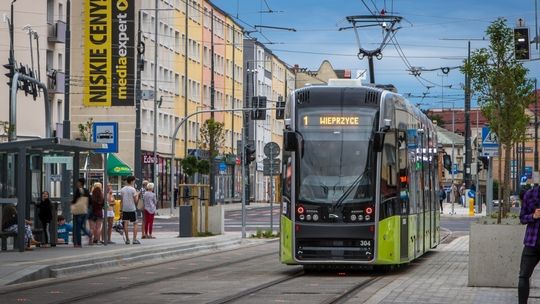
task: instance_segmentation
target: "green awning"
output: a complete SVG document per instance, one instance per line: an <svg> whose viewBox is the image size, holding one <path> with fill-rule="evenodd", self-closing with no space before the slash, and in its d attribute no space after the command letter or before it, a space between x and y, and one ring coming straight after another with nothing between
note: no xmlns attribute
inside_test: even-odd
<svg viewBox="0 0 540 304"><path fill-rule="evenodd" d="M115 155L115 154L110 153L112 154L108 154L107 163L107 172L108 176L128 176L133 175L132 169Z"/></svg>

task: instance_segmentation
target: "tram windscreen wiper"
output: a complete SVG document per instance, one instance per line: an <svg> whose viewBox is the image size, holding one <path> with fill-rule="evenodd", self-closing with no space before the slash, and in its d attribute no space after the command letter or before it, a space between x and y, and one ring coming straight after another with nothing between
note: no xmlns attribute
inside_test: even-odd
<svg viewBox="0 0 540 304"><path fill-rule="evenodd" d="M366 168L353 182L344 192L333 205L333 209L338 208L343 204L343 202L358 185L364 176L369 170L369 168Z"/></svg>

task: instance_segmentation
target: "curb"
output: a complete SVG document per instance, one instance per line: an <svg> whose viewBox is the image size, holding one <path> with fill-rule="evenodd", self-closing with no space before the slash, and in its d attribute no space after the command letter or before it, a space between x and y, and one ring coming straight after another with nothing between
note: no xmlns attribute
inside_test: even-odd
<svg viewBox="0 0 540 304"><path fill-rule="evenodd" d="M222 240L215 240L202 243L197 241L179 244L173 246L169 245L155 246L127 252L123 249L116 250L105 253L94 258L82 258L78 257L65 262L48 265L30 265L6 278L0 280L2 286L7 286L15 284L25 283L52 278L60 278L86 273L97 272L101 273L114 272L117 267L132 265L135 263L157 263L168 259L198 252L207 252L237 248L243 245L249 246L257 243L238 238L229 238Z"/></svg>

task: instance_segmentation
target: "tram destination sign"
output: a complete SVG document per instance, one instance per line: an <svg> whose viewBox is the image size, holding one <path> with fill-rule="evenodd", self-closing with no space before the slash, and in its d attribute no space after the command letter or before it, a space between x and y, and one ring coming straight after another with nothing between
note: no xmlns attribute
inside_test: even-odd
<svg viewBox="0 0 540 304"><path fill-rule="evenodd" d="M316 114L304 115L302 118L302 123L304 127L313 126L328 127L332 126L351 127L356 127L360 126L360 116L353 114L336 114L330 113L326 114L322 113L320 114Z"/></svg>

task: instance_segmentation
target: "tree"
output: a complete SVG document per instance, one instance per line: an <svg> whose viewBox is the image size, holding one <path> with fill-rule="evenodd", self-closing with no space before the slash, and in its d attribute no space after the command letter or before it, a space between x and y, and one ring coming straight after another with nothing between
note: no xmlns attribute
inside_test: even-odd
<svg viewBox="0 0 540 304"><path fill-rule="evenodd" d="M224 141L224 123L215 121L215 120L211 118L206 120L200 130L201 137L202 139L201 148L209 150L210 155L211 159L219 155L219 148L223 145Z"/></svg>
<svg viewBox="0 0 540 304"><path fill-rule="evenodd" d="M206 120L201 128L201 132L202 142L201 148L205 149L206 147L209 151L210 156L208 169L209 167L210 192L211 190L210 199L211 199L210 204L213 205L214 203L213 199L214 187L214 163L215 157L219 155L219 148L223 145L224 139L224 123L215 121L213 117L207 120Z"/></svg>
<svg viewBox="0 0 540 304"><path fill-rule="evenodd" d="M502 165L502 158L499 158L499 177L504 166L504 178L499 191L501 191L499 197L504 199L504 205L499 209L498 224L509 209L510 185L510 156L513 145L524 140L526 135L526 129L529 124L529 118L524 110L532 103L533 82L527 78L528 70L514 57L514 43L513 30L507 26L505 18L499 18L488 26L486 33L489 38L490 44L488 48L483 48L473 52L470 61L466 61L461 71L470 76L472 90L477 97L482 113L486 118L492 131L497 134L499 145L499 156L504 149L505 161Z"/></svg>
<svg viewBox="0 0 540 304"><path fill-rule="evenodd" d="M79 138L83 141L86 141L91 142L92 140L92 132L93 118L91 117L90 116L89 120L84 123L79 123L78 125L78 129L81 137Z"/></svg>
<svg viewBox="0 0 540 304"><path fill-rule="evenodd" d="M438 127L444 128L445 124L445 122L440 114L438 114L431 112L428 111L426 114L431 121L436 122Z"/></svg>

